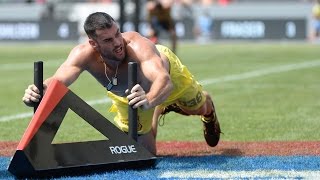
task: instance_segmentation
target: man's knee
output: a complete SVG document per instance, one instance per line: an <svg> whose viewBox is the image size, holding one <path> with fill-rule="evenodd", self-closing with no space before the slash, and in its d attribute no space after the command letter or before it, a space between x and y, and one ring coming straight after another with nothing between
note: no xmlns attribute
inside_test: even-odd
<svg viewBox="0 0 320 180"><path fill-rule="evenodd" d="M203 93L206 99L203 104L204 105L201 105L198 109L194 110L184 110L184 109L182 110L189 114L192 115L204 115L208 114L212 112L213 108L212 104L213 104L211 96L205 91L203 91Z"/></svg>

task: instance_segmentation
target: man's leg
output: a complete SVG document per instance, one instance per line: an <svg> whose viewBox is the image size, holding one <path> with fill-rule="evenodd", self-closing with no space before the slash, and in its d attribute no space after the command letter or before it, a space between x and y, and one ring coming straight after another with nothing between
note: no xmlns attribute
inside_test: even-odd
<svg viewBox="0 0 320 180"><path fill-rule="evenodd" d="M203 125L204 129L204 136L206 141L209 146L213 147L217 145L220 139L220 137L221 131L219 122L216 113L214 108L214 110L210 115L206 116L202 116Z"/></svg>
<svg viewBox="0 0 320 180"><path fill-rule="evenodd" d="M191 110L182 106L178 106L175 103L174 109L170 109L170 105L169 108L165 109L159 109L154 112L153 123L152 128L154 132L157 132L157 126L158 120L161 114L164 114L173 111L183 115L200 115L204 128L204 136L206 141L209 146L213 147L217 145L220 139L220 135L221 131L219 122L216 113L214 105L211 97L207 92L203 91L203 98L205 98L205 100L203 104L198 108L194 110ZM176 109L177 107L181 109L178 110Z"/></svg>
<svg viewBox="0 0 320 180"><path fill-rule="evenodd" d="M203 91L204 95L205 95L206 99L205 103L199 108L195 110L191 110L185 109L181 106L182 111L190 115L200 115L203 123L204 129L204 136L206 141L209 146L213 147L217 145L220 139L220 135L221 131L219 122L217 117L215 108L211 97L207 92Z"/></svg>
<svg viewBox="0 0 320 180"><path fill-rule="evenodd" d="M179 107L183 110L182 111L190 115L202 115L206 116L211 114L212 113L214 109L212 100L210 95L205 91L203 91L204 97L205 99L206 97L204 104L197 109L193 110L187 109L189 108L185 108L182 106Z"/></svg>

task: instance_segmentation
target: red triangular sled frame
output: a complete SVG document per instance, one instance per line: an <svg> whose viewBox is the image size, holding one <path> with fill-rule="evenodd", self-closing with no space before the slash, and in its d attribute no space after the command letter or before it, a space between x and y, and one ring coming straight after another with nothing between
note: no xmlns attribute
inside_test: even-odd
<svg viewBox="0 0 320 180"><path fill-rule="evenodd" d="M48 88L46 93L23 136L11 161L7 170L17 177L51 177L94 173L98 171L102 171L118 169L137 168L144 168L154 166L156 161L156 156L151 153L140 144L135 141L126 134L120 130L114 125L60 82L54 79ZM56 144L51 144L69 108L76 113L102 134L108 138L108 140L101 140L85 142L80 142ZM119 149L124 149L123 153L119 153ZM117 151L111 151L111 149L117 149Z"/></svg>

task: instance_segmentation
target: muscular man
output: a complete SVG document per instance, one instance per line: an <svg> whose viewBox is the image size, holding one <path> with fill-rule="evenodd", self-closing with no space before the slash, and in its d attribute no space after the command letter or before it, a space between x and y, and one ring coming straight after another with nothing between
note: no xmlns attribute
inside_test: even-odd
<svg viewBox="0 0 320 180"><path fill-rule="evenodd" d="M202 88L186 68L180 61L177 56L166 47L160 45L156 46L149 40L136 32L131 32L121 33L118 26L111 16L105 13L97 12L88 16L83 27L89 38L88 41L73 48L65 62L59 67L54 75L44 81L44 90L50 84L51 79L56 79L68 86L74 82L83 71L88 71L99 83L105 87L108 92L108 96L114 101L110 111L117 113L114 119L117 126L124 132L128 132L128 104L138 109L138 122L139 126L138 131L139 136L137 140L153 153L156 154L156 129L159 116L172 110L185 115L201 115L201 119L204 124L204 136L209 146L216 146L220 137L220 129L211 98ZM138 65L138 83L131 90L127 90L128 78L128 62L136 61ZM32 106L33 102L38 102L40 97L39 92L35 85L29 85L22 99L26 105Z"/></svg>

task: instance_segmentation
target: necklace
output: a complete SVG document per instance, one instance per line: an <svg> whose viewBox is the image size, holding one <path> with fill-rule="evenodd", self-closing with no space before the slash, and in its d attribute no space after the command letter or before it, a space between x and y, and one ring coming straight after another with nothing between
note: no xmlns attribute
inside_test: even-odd
<svg viewBox="0 0 320 180"><path fill-rule="evenodd" d="M118 72L118 67L120 63L118 65L117 63L116 71L114 75L114 77L112 77L112 82L110 79L107 74L107 69L105 61L103 61L104 66L105 70L104 72L106 77L107 78L109 82L106 88L107 88L108 92L109 91L114 87L112 86L117 86L118 84L117 74ZM101 56L101 55L99 56L103 59Z"/></svg>

